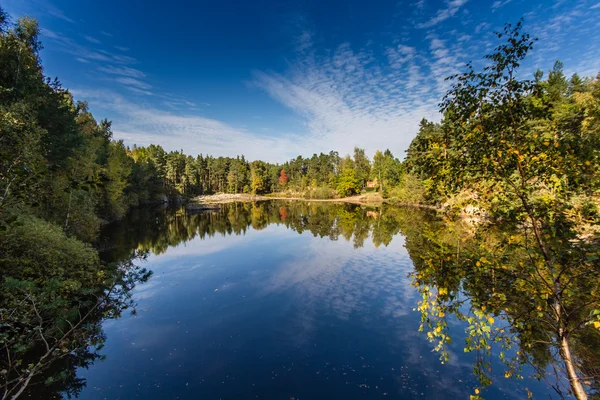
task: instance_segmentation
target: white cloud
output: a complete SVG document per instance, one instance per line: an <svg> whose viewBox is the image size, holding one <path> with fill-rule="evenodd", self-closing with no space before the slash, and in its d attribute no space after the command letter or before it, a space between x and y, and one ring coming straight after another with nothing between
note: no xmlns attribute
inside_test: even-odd
<svg viewBox="0 0 600 400"><path fill-rule="evenodd" d="M40 32L42 36L53 39L58 39L62 38L60 35L53 31L49 29L45 28L41 28Z"/></svg>
<svg viewBox="0 0 600 400"><path fill-rule="evenodd" d="M85 59L89 61L99 61L105 63L112 63L128 65L137 63L136 59L132 57L118 54L114 54L105 50L98 50L79 44L72 39L62 34L46 29L42 29L42 35L52 41L55 48L66 53L81 59ZM88 36L84 36L85 39L91 42L95 40L99 43L101 43L93 38Z"/></svg>
<svg viewBox="0 0 600 400"><path fill-rule="evenodd" d="M435 37L430 37L430 48L421 49L401 44L384 50L383 54L373 54L363 50L354 51L349 44L343 44L334 51L325 51L322 57L310 52L290 67L289 73L256 72L254 83L265 91L273 98L300 116L304 121L307 133L301 144L296 145L299 154L308 155L314 152L337 150L342 154L351 152L354 146L365 148L370 155L376 150L390 148L394 154L401 157L418 130L418 123L423 118L438 119L437 104L449 85L443 78L459 71L464 54L458 46L446 46L445 42Z"/></svg>
<svg viewBox="0 0 600 400"><path fill-rule="evenodd" d="M83 37L88 41L95 44L101 44L101 42L97 39L90 36L84 35Z"/></svg>
<svg viewBox="0 0 600 400"><path fill-rule="evenodd" d="M153 95L153 93L147 90L141 89L139 87L131 86L125 86L126 89L134 93L142 95L151 96Z"/></svg>
<svg viewBox="0 0 600 400"><path fill-rule="evenodd" d="M119 77L115 79L116 82L139 89L146 90L151 88L152 86L140 80L134 78L128 77Z"/></svg>
<svg viewBox="0 0 600 400"><path fill-rule="evenodd" d="M510 3L513 0L495 0L492 5L492 9L497 9L502 7Z"/></svg>
<svg viewBox="0 0 600 400"><path fill-rule="evenodd" d="M402 67L408 62L414 59L416 48L400 44L396 48L391 48L386 51L389 61L391 67L397 69Z"/></svg>
<svg viewBox="0 0 600 400"><path fill-rule="evenodd" d="M234 156L244 154L249 160L258 159L282 162L296 155L296 144L301 143L302 138L291 134L275 137L262 135L243 129L234 127L221 121L192 114L183 114L161 110L155 107L132 101L112 91L72 90L76 98L87 99L92 107L103 110L102 114L107 115L113 120L114 138L123 140L128 144L148 145L152 143L161 145L167 150L178 150L184 147L186 154L209 154L221 156Z"/></svg>
<svg viewBox="0 0 600 400"><path fill-rule="evenodd" d="M535 37L539 38L534 47L532 54L533 64L530 69L530 74L539 67L546 70L551 67L555 60L560 60L564 62L565 74L570 75L576 72L583 76L595 76L600 70L600 26L597 13L589 11L590 2L583 0L576 2L556 3L552 14L545 17L539 17L534 13L530 16L529 23L525 28Z"/></svg>
<svg viewBox="0 0 600 400"><path fill-rule="evenodd" d="M61 10L54 8L53 8L48 11L48 13L51 15L55 17L71 23L75 23L75 21L65 15Z"/></svg>
<svg viewBox="0 0 600 400"><path fill-rule="evenodd" d="M134 78L143 78L147 75L145 73L136 69L131 68L124 66L116 66L109 65L105 66L98 67L98 71L104 72L109 74L120 75L129 77Z"/></svg>
<svg viewBox="0 0 600 400"><path fill-rule="evenodd" d="M483 22L479 24L478 24L475 29L475 33L478 34L484 31L488 31L491 26L489 23Z"/></svg>
<svg viewBox="0 0 600 400"><path fill-rule="evenodd" d="M450 0L446 2L446 8L438 10L437 14L427 22L423 23L417 25L418 28L428 28L434 26L443 21L455 15L462 6L468 2L468 0Z"/></svg>

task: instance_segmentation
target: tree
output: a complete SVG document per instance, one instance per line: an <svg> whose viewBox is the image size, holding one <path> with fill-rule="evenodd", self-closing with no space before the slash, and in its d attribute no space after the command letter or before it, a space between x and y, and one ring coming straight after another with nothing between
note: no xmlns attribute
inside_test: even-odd
<svg viewBox="0 0 600 400"><path fill-rule="evenodd" d="M497 47L494 53L486 57L491 63L479 73L469 64L465 73L451 77L454 83L442 102L442 110L450 128L446 132L453 148L448 161L448 179L458 186L485 181L490 190L481 194L490 206L488 210L493 216L515 224L515 228L526 238L520 245L530 261L525 264L506 264L516 274L523 275L523 267L533 279L527 279L528 295L540 309L532 308L523 329L535 330L527 321L536 321L537 312L553 317L548 322L552 328L553 343L559 350L573 394L579 399L587 398L571 352L570 341L573 335L588 324L600 324L600 294L597 282L592 283L586 276L597 267L598 244L581 236L572 212L571 195L587 190L592 183L580 181L581 172L596 175L599 158L598 131L583 139L579 132L562 129L556 110L566 91L565 80L557 63L547 86L548 103L536 102L534 96L546 88L530 80L517 80L516 73L520 63L533 46L534 40L527 34L521 32L522 27L520 22L512 27L509 23L498 37L507 36L507 42ZM580 129L586 125L579 122Z"/></svg>
<svg viewBox="0 0 600 400"><path fill-rule="evenodd" d="M360 193L362 187L361 185L361 181L358 177L356 171L348 166L343 168L338 180L337 190L340 196L344 197Z"/></svg>
<svg viewBox="0 0 600 400"><path fill-rule="evenodd" d="M104 174L106 179L105 188L105 196L106 200L105 209L106 215L110 218L121 218L125 213L128 206L126 198L126 190L129 184L128 179L132 170L132 164L131 160L128 156L124 145L122 141L114 142L114 141L109 144L108 158Z"/></svg>
<svg viewBox="0 0 600 400"><path fill-rule="evenodd" d="M281 170L279 178L279 184L282 186L286 185L288 181L288 177L284 169L281 169Z"/></svg>
<svg viewBox="0 0 600 400"><path fill-rule="evenodd" d="M369 158L365 155L365 150L355 147L354 150L354 158L353 158L355 169L356 175L360 182L361 189L365 187L370 175L370 171L371 167Z"/></svg>
<svg viewBox="0 0 600 400"><path fill-rule="evenodd" d="M261 161L255 161L251 163L251 170L250 187L253 194L261 193L265 190L268 185L267 178L267 168L265 163Z"/></svg>
<svg viewBox="0 0 600 400"><path fill-rule="evenodd" d="M397 185L400 181L401 173L401 164L393 155L389 149L382 153L379 149L375 153L371 170L371 178L376 179L379 183L379 189L382 193L385 187L389 187Z"/></svg>
<svg viewBox="0 0 600 400"><path fill-rule="evenodd" d="M0 290L0 323L2 327L0 338L0 392L3 399L16 399L24 393L28 386L62 379L61 374L51 368L63 359L78 356L100 358L88 353L101 347L104 339L100 326L101 319L119 317L125 309L135 306L130 294L135 285L148 279L152 273L135 265L134 260L143 254L130 255L112 269L108 269L100 262L97 252L90 246L72 237L68 237L59 227L34 217L24 216L9 230L0 233L0 276L2 283ZM43 374L51 374L42 380Z"/></svg>

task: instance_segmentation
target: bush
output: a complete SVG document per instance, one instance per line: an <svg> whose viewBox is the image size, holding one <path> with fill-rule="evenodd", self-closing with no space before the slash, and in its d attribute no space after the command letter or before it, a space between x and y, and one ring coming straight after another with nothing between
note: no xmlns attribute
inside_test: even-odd
<svg viewBox="0 0 600 400"><path fill-rule="evenodd" d="M385 199L391 198L390 197L390 191L389 187L385 186L384 186L381 192L381 196Z"/></svg>
<svg viewBox="0 0 600 400"><path fill-rule="evenodd" d="M30 216L22 216L12 227L0 234L0 274L3 279L9 277L21 280L27 280L42 285L54 278L62 282L78 282L77 285L89 287L91 283L97 284L101 283L102 269L97 253L91 246L65 234L59 227L43 220Z"/></svg>
<svg viewBox="0 0 600 400"><path fill-rule="evenodd" d="M335 197L335 193L332 189L327 186L321 186L314 188L310 188L307 192L305 197L307 197L311 199L330 199Z"/></svg>
<svg viewBox="0 0 600 400"><path fill-rule="evenodd" d="M426 204L426 189L423 181L414 175L406 174L401 179L399 185L391 190L388 197L394 202L405 204Z"/></svg>

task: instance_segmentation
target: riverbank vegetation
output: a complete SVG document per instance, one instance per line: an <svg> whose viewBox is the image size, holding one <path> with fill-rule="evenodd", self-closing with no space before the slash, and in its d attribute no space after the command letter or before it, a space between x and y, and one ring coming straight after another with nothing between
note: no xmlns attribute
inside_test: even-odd
<svg viewBox="0 0 600 400"><path fill-rule="evenodd" d="M132 251L123 259L111 264L101 262L97 252L88 242L94 240L102 222L121 217L136 200L136 193L129 183L138 171L130 161L123 143L112 139L109 121L96 122L83 102L75 103L69 92L57 81L44 77L39 53L42 46L38 38L39 30L36 20L24 17L11 26L5 13L0 9L0 352L0 398L16 399L28 391L43 384L74 396L82 384L75 372L100 356L97 352L104 340L101 328L102 320L115 317L133 305L129 293L136 283L147 279L150 273L132 262L143 255Z"/></svg>
<svg viewBox="0 0 600 400"><path fill-rule="evenodd" d="M444 316L450 313L468 322L470 337L464 350L477 352L480 357L475 369L483 385L491 383L486 373L492 365L483 358L492 354L491 346L495 341L509 348L519 346L520 350L513 354L507 376L514 374L525 361L536 366L541 378L547 378L547 365L536 363L536 352L542 352L547 361L554 360L553 369L568 380L567 389L555 385L558 395L569 394L580 400L588 398L587 379L581 372L582 360L573 356L572 348L579 338L588 334L597 336L600 332L600 246L598 197L600 186L600 81L596 79L565 78L560 63L555 64L547 79L538 70L533 79L518 79L518 68L536 41L523 31L520 23L514 26L507 25L499 37L507 39L487 59L488 65L479 71L469 64L465 73L450 77L452 85L440 106L445 118L438 125L423 121L419 134L409 149L406 162L423 177L427 195L433 199L464 195L465 203L487 216L487 221L474 230L472 239L461 248L444 246L451 252L426 260L426 271L417 275L417 283L424 295L420 308L430 339L436 341L444 359L445 343L449 338ZM441 271L457 267L462 270L448 283L435 282L437 290L431 291L430 279ZM471 287L473 280L489 285L483 297ZM509 323L507 328L493 324L498 317ZM464 295L471 301L465 313Z"/></svg>

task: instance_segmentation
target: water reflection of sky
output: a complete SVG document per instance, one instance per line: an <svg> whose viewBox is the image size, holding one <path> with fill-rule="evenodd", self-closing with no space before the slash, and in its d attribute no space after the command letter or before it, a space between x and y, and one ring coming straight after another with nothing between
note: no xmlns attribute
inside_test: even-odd
<svg viewBox="0 0 600 400"><path fill-rule="evenodd" d="M155 272L151 280L136 290L139 315L105 323L107 344L103 351L107 358L81 373L88 381L82 399L242 399L251 398L274 399L368 399L382 396L390 398L468 398L476 384L472 374L472 356L463 354L458 325L450 362L442 366L425 336L417 331L420 315L414 311L418 297L408 278L412 265L400 236L396 236L388 247L375 247L369 239L363 247L355 249L351 241L315 237L308 231L300 235L282 225L272 225L260 231L250 230L243 236L215 236L202 241L198 238L167 250L165 254L150 257L146 266ZM524 398L524 386L546 395L546 390L535 382L518 382L499 378L486 393L486 398Z"/></svg>

